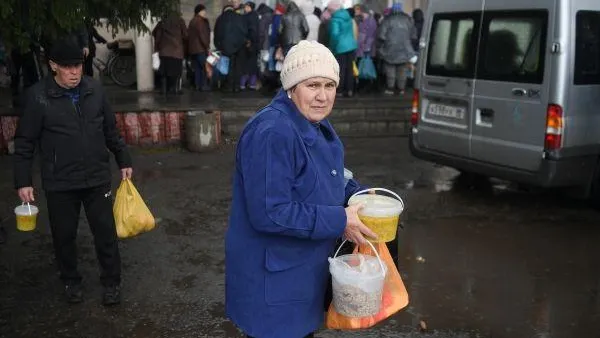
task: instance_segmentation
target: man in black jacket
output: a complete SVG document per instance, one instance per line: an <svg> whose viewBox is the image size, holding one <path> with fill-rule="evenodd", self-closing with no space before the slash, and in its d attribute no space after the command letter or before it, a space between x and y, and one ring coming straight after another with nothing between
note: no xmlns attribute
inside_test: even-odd
<svg viewBox="0 0 600 338"><path fill-rule="evenodd" d="M111 175L108 149L114 154L123 180L132 176L131 158L116 126L116 120L101 85L91 78L82 76L84 57L80 44L71 37L57 41L50 52L50 63L54 76L47 77L29 90L15 138L15 185L22 202L34 202L34 190L32 182L32 167L35 148L39 147L43 188L45 192L56 259L65 288L67 299L70 303L82 302L81 276L77 269L76 238L80 209L83 204L94 238L97 257L100 263L104 305L119 304L120 297L121 262L112 207L111 188Z"/></svg>
<svg viewBox="0 0 600 338"><path fill-rule="evenodd" d="M243 16L236 13L231 5L224 6L223 12L216 20L214 32L214 42L216 47L222 54L230 59L229 64L229 70L227 79L229 91L236 92L240 91L239 85L244 66L242 49L245 48L247 34L248 34L246 22Z"/></svg>

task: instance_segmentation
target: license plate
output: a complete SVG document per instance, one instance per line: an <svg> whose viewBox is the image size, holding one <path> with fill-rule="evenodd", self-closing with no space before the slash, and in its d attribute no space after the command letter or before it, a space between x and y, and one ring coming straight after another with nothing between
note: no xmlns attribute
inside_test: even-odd
<svg viewBox="0 0 600 338"><path fill-rule="evenodd" d="M465 109L460 107L456 107L436 104L429 104L428 115L433 116L449 118L454 119L461 119L461 120L465 118Z"/></svg>

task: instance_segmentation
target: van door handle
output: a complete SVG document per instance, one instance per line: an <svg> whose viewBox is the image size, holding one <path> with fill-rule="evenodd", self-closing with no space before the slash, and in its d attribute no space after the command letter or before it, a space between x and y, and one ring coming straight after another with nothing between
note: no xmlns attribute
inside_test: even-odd
<svg viewBox="0 0 600 338"><path fill-rule="evenodd" d="M512 94L515 96L523 97L527 95L527 90L522 88L516 88L512 89Z"/></svg>
<svg viewBox="0 0 600 338"><path fill-rule="evenodd" d="M477 126L488 128L492 128L493 127L493 123L494 117L493 119L494 111L491 109L483 108L480 108L476 109L476 121L475 121Z"/></svg>
<svg viewBox="0 0 600 338"><path fill-rule="evenodd" d="M428 84L433 87L446 87L447 84L443 82L432 81L428 81Z"/></svg>
<svg viewBox="0 0 600 338"><path fill-rule="evenodd" d="M479 109L481 117L490 118L494 116L494 110L485 108L480 108L482 109Z"/></svg>

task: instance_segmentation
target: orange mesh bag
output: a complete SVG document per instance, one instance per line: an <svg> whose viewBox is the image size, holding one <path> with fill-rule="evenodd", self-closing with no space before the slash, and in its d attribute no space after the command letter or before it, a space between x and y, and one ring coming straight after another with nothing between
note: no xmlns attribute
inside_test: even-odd
<svg viewBox="0 0 600 338"><path fill-rule="evenodd" d="M408 305L409 301L407 291L385 243L369 243L358 246L353 252L368 256L379 256L380 262L384 264L386 272L379 311L375 314L361 317L352 317L341 314L336 309L333 302L330 304L326 320L326 327L330 329L352 330L369 328L388 318Z"/></svg>

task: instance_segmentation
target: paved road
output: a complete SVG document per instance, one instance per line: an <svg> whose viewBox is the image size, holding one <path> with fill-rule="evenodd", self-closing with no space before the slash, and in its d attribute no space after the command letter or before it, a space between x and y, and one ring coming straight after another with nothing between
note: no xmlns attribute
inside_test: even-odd
<svg viewBox="0 0 600 338"><path fill-rule="evenodd" d="M600 245L599 214L574 201L546 192L526 191L500 181L476 182L475 186L451 169L433 165L411 158L404 138L347 139L347 163L363 183L393 189L406 198L407 209L403 217L405 228L400 234L400 270L410 295L410 306L374 329L354 333L323 331L317 334L318 338L387 337L446 337L450 338L495 337L546 337L561 338L600 337ZM42 215L38 229L35 233L16 233L10 211L16 202L11 186L11 161L9 157L0 158L0 217L9 232L9 243L0 246L0 337L242 337L224 316L223 295L223 238L231 193L230 183L233 160L233 145L228 145L217 151L197 155L177 150L136 150L136 184L159 220L157 230L122 243L124 274L124 302L120 307L107 309L101 306L98 271L88 226L82 222L79 239L81 270L85 277L85 303L69 307L63 300L52 257L43 198L39 198ZM422 333L416 326L423 320L429 329Z"/></svg>

